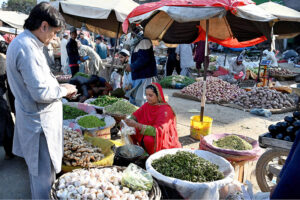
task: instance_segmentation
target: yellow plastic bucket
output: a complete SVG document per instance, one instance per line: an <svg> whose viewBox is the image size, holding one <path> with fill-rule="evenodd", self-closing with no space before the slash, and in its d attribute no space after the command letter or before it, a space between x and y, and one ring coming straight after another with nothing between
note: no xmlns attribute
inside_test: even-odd
<svg viewBox="0 0 300 200"><path fill-rule="evenodd" d="M190 119L191 124L190 125L190 136L195 139L199 140L203 137L210 134L211 133L211 129L213 120L211 117L205 116L204 115L203 122L200 122L200 116L192 116Z"/></svg>

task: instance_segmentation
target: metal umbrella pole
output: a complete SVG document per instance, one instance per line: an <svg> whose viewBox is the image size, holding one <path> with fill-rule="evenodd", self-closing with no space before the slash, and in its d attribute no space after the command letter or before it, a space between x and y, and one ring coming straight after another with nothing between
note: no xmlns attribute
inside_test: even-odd
<svg viewBox="0 0 300 200"><path fill-rule="evenodd" d="M115 59L116 48L118 43L118 37L120 30L121 24L119 21L118 26L118 28L116 38L116 42L114 48L113 54L112 57L113 55L112 60L111 67L109 71L108 77L110 77L111 72L112 72Z"/></svg>
<svg viewBox="0 0 300 200"><path fill-rule="evenodd" d="M206 22L206 30L205 47L205 51L204 68L204 77L203 90L201 100L201 104L200 117L200 121L203 122L204 115L204 111L206 98L206 78L209 61L208 50L208 40L209 24L209 19L207 19Z"/></svg>

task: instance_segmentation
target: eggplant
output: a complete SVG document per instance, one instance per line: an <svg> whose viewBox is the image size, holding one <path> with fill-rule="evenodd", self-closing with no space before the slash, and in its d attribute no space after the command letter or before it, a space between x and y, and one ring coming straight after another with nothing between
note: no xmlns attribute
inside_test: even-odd
<svg viewBox="0 0 300 200"><path fill-rule="evenodd" d="M267 133L263 136L269 138L273 138L271 134L272 133Z"/></svg>
<svg viewBox="0 0 300 200"><path fill-rule="evenodd" d="M300 127L300 120L298 120L294 122L293 125L295 128L295 129L299 129Z"/></svg>
<svg viewBox="0 0 300 200"><path fill-rule="evenodd" d="M283 139L283 135L284 134L280 133L278 134L277 134L275 138L277 139L281 139L279 140Z"/></svg>
<svg viewBox="0 0 300 200"><path fill-rule="evenodd" d="M294 122L294 118L290 116L286 116L284 117L284 121L285 121L290 124L292 124Z"/></svg>
<svg viewBox="0 0 300 200"><path fill-rule="evenodd" d="M286 129L289 125L289 123L288 123L284 121L285 122L281 122L281 125L282 129Z"/></svg>
<svg viewBox="0 0 300 200"><path fill-rule="evenodd" d="M277 133L285 131L284 127L282 126L282 122L280 122L276 123L276 125Z"/></svg>
<svg viewBox="0 0 300 200"><path fill-rule="evenodd" d="M292 140L290 136L286 136L282 139L289 142L292 142Z"/></svg>
<svg viewBox="0 0 300 200"><path fill-rule="evenodd" d="M299 119L300 119L300 111L297 111L293 112L293 117Z"/></svg>
<svg viewBox="0 0 300 200"><path fill-rule="evenodd" d="M270 125L268 128L268 129L271 134L275 134L278 133L277 126L275 125Z"/></svg>
<svg viewBox="0 0 300 200"><path fill-rule="evenodd" d="M286 130L286 134L288 135L292 135L295 131L295 128L293 126L289 126Z"/></svg>

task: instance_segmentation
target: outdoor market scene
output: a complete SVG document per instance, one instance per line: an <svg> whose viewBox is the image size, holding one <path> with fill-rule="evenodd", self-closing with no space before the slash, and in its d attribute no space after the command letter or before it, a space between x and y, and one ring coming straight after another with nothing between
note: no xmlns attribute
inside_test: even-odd
<svg viewBox="0 0 300 200"><path fill-rule="evenodd" d="M104 200L215 199L240 200L300 199L300 99L300 7L297 0L101 0L59 0L55 1L15 0L1 0L0 9L0 199L95 199Z"/></svg>

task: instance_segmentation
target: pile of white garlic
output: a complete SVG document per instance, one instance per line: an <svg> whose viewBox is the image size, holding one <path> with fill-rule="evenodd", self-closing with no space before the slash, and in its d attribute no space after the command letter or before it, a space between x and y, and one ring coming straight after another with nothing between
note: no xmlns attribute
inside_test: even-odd
<svg viewBox="0 0 300 200"><path fill-rule="evenodd" d="M147 191L133 191L128 188L121 185L122 171L117 171L119 170L115 167L111 168L103 168L99 169L95 168L87 170L85 169L76 170L67 174L59 179L58 190L56 192L58 199L88 199L111 200L136 200L145 200L149 199Z"/></svg>

